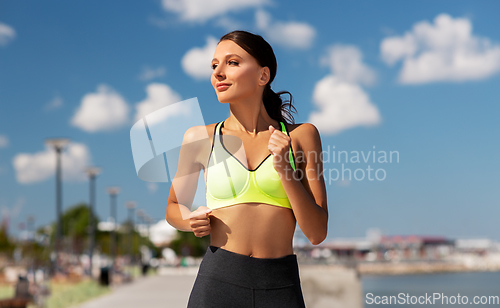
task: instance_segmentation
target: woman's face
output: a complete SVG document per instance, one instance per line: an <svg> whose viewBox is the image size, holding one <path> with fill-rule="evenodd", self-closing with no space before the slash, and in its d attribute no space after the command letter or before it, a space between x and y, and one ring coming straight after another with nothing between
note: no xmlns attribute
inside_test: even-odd
<svg viewBox="0 0 500 308"><path fill-rule="evenodd" d="M262 87L268 82L268 67L264 68L259 65L254 57L249 54L242 48L231 40L224 40L217 45L212 63L213 72L211 76L211 82L217 95L219 102L232 102L253 96L257 97L262 95ZM227 84L223 86L217 84ZM264 79L260 78L264 75Z"/></svg>

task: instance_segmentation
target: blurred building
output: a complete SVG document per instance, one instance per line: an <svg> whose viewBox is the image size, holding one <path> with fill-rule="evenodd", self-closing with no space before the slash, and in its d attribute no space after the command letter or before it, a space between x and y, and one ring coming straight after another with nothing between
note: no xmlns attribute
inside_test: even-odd
<svg viewBox="0 0 500 308"><path fill-rule="evenodd" d="M366 233L366 237L338 238L327 240L318 245L312 245L303 235L299 230L294 237L294 248L301 257L311 259L335 262L352 261L431 261L445 260L453 256L464 254L472 254L480 256L500 252L500 243L487 239L453 239L442 236L414 235L383 235L379 229L369 229Z"/></svg>

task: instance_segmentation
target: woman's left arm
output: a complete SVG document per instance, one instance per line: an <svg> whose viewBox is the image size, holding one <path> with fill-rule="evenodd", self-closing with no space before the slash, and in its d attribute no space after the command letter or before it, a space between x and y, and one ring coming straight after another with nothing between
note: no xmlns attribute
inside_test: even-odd
<svg viewBox="0 0 500 308"><path fill-rule="evenodd" d="M295 161L296 171L293 170L289 162L283 158L288 156L291 139L290 137L278 130L274 131L270 140L269 148L274 155L274 167L280 175L282 184L291 203L292 209L301 230L313 245L317 245L324 241L327 235L328 223L328 213L326 189L323 174L322 149L321 141L319 132L313 124L305 123L300 126L300 133L298 137L305 162L303 170L298 168Z"/></svg>

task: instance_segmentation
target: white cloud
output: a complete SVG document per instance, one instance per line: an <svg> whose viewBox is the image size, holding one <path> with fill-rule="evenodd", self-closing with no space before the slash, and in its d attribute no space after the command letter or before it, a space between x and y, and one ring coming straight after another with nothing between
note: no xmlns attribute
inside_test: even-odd
<svg viewBox="0 0 500 308"><path fill-rule="evenodd" d="M128 121L129 107L122 96L108 86L103 84L98 86L97 93L92 93L86 94L83 98L80 106L71 121L72 125L80 128L88 132L107 131L119 128Z"/></svg>
<svg viewBox="0 0 500 308"><path fill-rule="evenodd" d="M155 193L158 189L158 187L157 183L152 182L148 182L150 183L147 183L147 187L149 192L151 193Z"/></svg>
<svg viewBox="0 0 500 308"><path fill-rule="evenodd" d="M10 26L6 24L0 22L0 46L5 46L11 42L16 36L16 31Z"/></svg>
<svg viewBox="0 0 500 308"><path fill-rule="evenodd" d="M151 16L148 16L148 22L153 25L163 29L168 27L171 23L171 22L172 21L167 18Z"/></svg>
<svg viewBox="0 0 500 308"><path fill-rule="evenodd" d="M369 85L374 83L376 78L376 73L370 68L362 62L362 53L357 47L348 45L335 45L327 48L327 55L320 60L320 64L329 66L331 70L331 74L318 81L313 91L313 101L317 108L317 110L310 113L308 121L314 124L322 133L331 134L337 134L344 130L359 126L373 126L381 123L381 117L377 108L371 101L368 95L359 84L364 84Z"/></svg>
<svg viewBox="0 0 500 308"><path fill-rule="evenodd" d="M7 136L5 135L0 135L0 148L5 148L9 146L9 140Z"/></svg>
<svg viewBox="0 0 500 308"><path fill-rule="evenodd" d="M139 77L140 80L147 81L155 78L164 76L166 71L164 67L162 66L158 67L155 69L148 67L150 66L146 66L144 67L143 67L142 71Z"/></svg>
<svg viewBox="0 0 500 308"><path fill-rule="evenodd" d="M16 178L19 183L26 184L43 181L55 174L56 168L56 153L50 146L46 145L45 150L34 154L24 153L17 154L13 159L13 165L16 172ZM90 164L90 154L86 145L80 143L72 142L63 150L61 159L62 165L62 178L66 181L83 181L87 179L83 169Z"/></svg>
<svg viewBox="0 0 500 308"><path fill-rule="evenodd" d="M183 57L181 63L183 70L190 76L196 79L205 79L210 77L212 73L211 62L217 46L218 40L210 35L206 40L206 44L203 48L195 47L189 50Z"/></svg>
<svg viewBox="0 0 500 308"><path fill-rule="evenodd" d="M270 25L271 21L271 15L265 11L263 10L256 10L255 16L256 24L257 28L262 29L264 29Z"/></svg>
<svg viewBox="0 0 500 308"><path fill-rule="evenodd" d="M15 205L10 210L7 206L3 205L2 204L1 209L2 217L4 217L8 219L12 219L16 218L25 204L26 202L26 198L24 197L18 197L18 198Z"/></svg>
<svg viewBox="0 0 500 308"><path fill-rule="evenodd" d="M146 89L147 97L136 105L136 111L135 118L134 122L139 120L149 114L157 110L169 105L174 104L181 101L181 96L168 86L169 85L157 83L153 83L148 85ZM179 103L174 106L180 105Z"/></svg>
<svg viewBox="0 0 500 308"><path fill-rule="evenodd" d="M21 211L26 202L26 198L24 197L18 197L16 204L14 206L10 212L11 218L16 218Z"/></svg>
<svg viewBox="0 0 500 308"><path fill-rule="evenodd" d="M245 26L240 22L234 19L227 16L220 16L222 17L218 18L214 21L216 26L219 26L223 28L227 31L230 32L236 30L245 28Z"/></svg>
<svg viewBox="0 0 500 308"><path fill-rule="evenodd" d="M61 108L63 104L63 100L61 96L60 95L56 95L51 101L46 104L44 109L47 110L51 110Z"/></svg>
<svg viewBox="0 0 500 308"><path fill-rule="evenodd" d="M399 82L406 84L415 84L442 81L450 81L454 82L487 78L500 71L500 44L492 42L487 38L472 35L472 24L468 18L453 18L446 14L440 14L434 20L434 24L424 21L419 22L414 25L411 31L407 31L403 36L394 36L383 39L380 46L382 58L387 64L392 65L400 60L404 63L399 76Z"/></svg>
<svg viewBox="0 0 500 308"><path fill-rule="evenodd" d="M367 126L372 126L378 124L381 120L377 107L371 102L369 97L359 85L347 82L340 79L333 75L328 75L317 83L313 92L313 100L319 109L319 111L313 111L309 116L308 121L314 124L322 133L331 134L337 134L343 130L362 125Z"/></svg>
<svg viewBox="0 0 500 308"><path fill-rule="evenodd" d="M336 181L336 184L339 186L343 187L347 187L351 185L351 181L348 179L344 179Z"/></svg>
<svg viewBox="0 0 500 308"><path fill-rule="evenodd" d="M370 68L362 62L362 54L360 50L354 46L344 45L337 44L328 48L327 55L321 59L321 63L330 67L333 74L338 78L345 81L353 83L358 83L368 85L372 85L376 79L376 73Z"/></svg>
<svg viewBox="0 0 500 308"><path fill-rule="evenodd" d="M230 12L235 12L250 8L259 7L270 2L269 0L162 0L162 6L164 10L178 14L181 21L188 22L194 22L203 23L212 18L223 15Z"/></svg>
<svg viewBox="0 0 500 308"><path fill-rule="evenodd" d="M256 11L255 19L257 28L264 33L265 37L272 43L275 43L289 48L306 49L311 47L316 35L316 30L310 24L303 22L293 22L272 21L271 15L263 10L260 9Z"/></svg>

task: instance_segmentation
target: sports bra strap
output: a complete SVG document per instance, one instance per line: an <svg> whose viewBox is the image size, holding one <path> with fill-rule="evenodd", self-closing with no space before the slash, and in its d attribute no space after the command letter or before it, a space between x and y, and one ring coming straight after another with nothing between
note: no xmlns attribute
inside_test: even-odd
<svg viewBox="0 0 500 308"><path fill-rule="evenodd" d="M296 169L293 157L292 148L291 144L290 143L289 156L289 160L293 169L296 170ZM284 130L288 137L289 136L288 132L284 123L280 121L281 127L283 132Z"/></svg>

